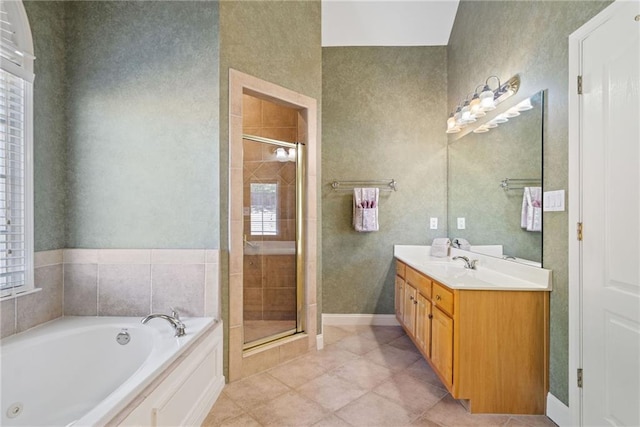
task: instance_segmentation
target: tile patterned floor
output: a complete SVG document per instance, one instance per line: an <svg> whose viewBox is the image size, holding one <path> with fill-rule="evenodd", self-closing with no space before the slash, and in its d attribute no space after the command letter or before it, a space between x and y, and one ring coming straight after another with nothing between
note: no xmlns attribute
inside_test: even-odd
<svg viewBox="0 0 640 427"><path fill-rule="evenodd" d="M270 370L227 385L202 426L324 426L328 427L355 426L428 426L432 427L467 426L549 427L557 426L546 416L470 415L458 401L450 396L435 374L400 327L364 326L324 326L323 333L325 348L280 365Z"/></svg>

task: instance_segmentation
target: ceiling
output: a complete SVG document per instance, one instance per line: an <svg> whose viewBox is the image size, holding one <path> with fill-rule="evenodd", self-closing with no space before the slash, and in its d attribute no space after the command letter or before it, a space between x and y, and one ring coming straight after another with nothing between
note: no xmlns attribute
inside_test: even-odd
<svg viewBox="0 0 640 427"><path fill-rule="evenodd" d="M447 45L458 7L459 0L322 0L322 46L424 46Z"/></svg>

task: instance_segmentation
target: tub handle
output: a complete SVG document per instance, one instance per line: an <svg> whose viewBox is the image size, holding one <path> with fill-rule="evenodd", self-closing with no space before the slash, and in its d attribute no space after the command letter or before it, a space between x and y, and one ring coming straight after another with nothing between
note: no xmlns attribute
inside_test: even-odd
<svg viewBox="0 0 640 427"><path fill-rule="evenodd" d="M169 307L171 311L171 316L175 318L176 320L180 320L180 316L176 309L173 307L171 306Z"/></svg>

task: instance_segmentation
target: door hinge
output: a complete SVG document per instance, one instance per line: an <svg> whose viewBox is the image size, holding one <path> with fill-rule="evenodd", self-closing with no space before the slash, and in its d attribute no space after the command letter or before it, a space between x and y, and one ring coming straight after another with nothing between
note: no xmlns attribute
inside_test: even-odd
<svg viewBox="0 0 640 427"><path fill-rule="evenodd" d="M577 225L577 237L578 241L582 241L583 239L583 226L582 222L578 222Z"/></svg>
<svg viewBox="0 0 640 427"><path fill-rule="evenodd" d="M577 386L580 388L584 387L583 386L583 370L584 369L581 368L577 369Z"/></svg>
<svg viewBox="0 0 640 427"><path fill-rule="evenodd" d="M583 93L583 79L581 75L578 75L577 78L577 91L579 95L582 95Z"/></svg>

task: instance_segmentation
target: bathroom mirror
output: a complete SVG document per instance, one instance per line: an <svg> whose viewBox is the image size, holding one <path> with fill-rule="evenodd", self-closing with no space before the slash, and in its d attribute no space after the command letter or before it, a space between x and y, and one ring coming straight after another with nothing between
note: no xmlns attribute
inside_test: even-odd
<svg viewBox="0 0 640 427"><path fill-rule="evenodd" d="M525 99L518 111L511 107L508 120L487 131L471 132L450 143L448 147L448 234L451 239L462 238L469 242L473 251L540 266L542 259L542 200L543 128L544 93L540 91L530 97L530 106ZM507 111L492 116L504 116ZM532 196L526 199L525 192Z"/></svg>

